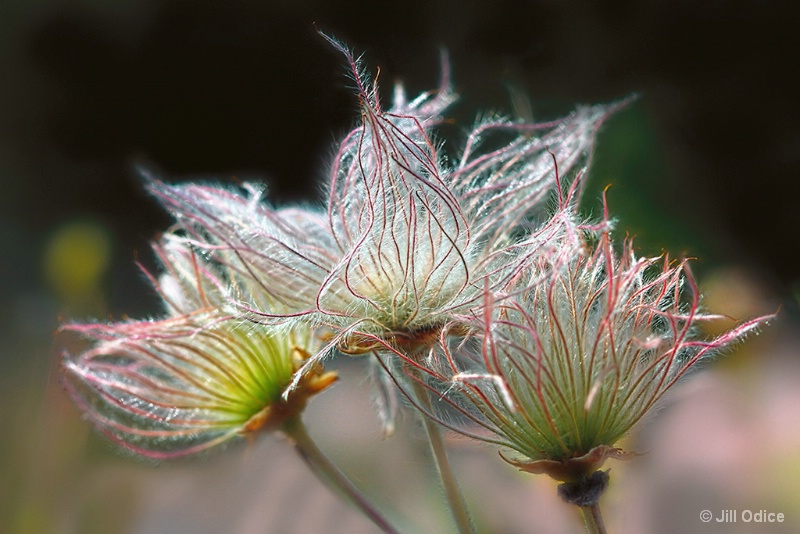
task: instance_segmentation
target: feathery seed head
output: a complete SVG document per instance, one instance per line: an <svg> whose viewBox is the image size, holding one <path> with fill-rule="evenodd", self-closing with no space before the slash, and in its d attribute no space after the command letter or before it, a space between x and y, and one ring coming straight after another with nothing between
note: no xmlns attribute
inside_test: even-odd
<svg viewBox="0 0 800 534"><path fill-rule="evenodd" d="M562 176L569 176L587 162L599 125L614 109L608 105L584 108L564 120L538 124L525 124L497 118L479 123L472 131L457 163L449 165L432 139L433 130L454 98L445 64L439 89L409 100L398 84L391 108L382 108L376 83L371 83L355 57L340 42L327 38L348 60L360 104L361 124L344 138L331 166L327 216L312 209L273 209L261 201L259 188L249 187L246 195L231 190L199 185L169 186L152 180L149 187L179 221L176 237L221 264L231 273L229 302L255 322L282 321L291 316L331 327L341 338L338 344L343 351L356 354L371 351L376 344L362 337L378 336L377 343L401 338L410 345L480 301L486 279L493 288L505 283L521 266L513 250L532 222L542 219L544 201L561 185L554 161L558 160ZM495 136L506 140L498 145Z"/></svg>
<svg viewBox="0 0 800 534"><path fill-rule="evenodd" d="M579 480L596 470L608 457L629 457L613 445L647 414L671 386L701 360L739 339L769 318L753 319L712 340L695 339L694 327L700 322L715 319L698 311L698 295L685 261L676 264L665 258L637 259L629 242L625 242L620 255L612 248L607 227L597 231L587 253L541 254L530 264L531 278L520 278L510 290L512 297L496 301L487 293L484 315L472 324L481 348L453 355L446 343L444 356L430 372L432 387L442 391L444 400L490 434L481 438L517 452L518 457L506 460L526 471L548 474L560 480Z"/></svg>
<svg viewBox="0 0 800 534"><path fill-rule="evenodd" d="M345 333L338 347L346 353L367 353L383 342L410 352L425 347L426 339L437 338L443 325L480 302L485 283L497 288L520 270L524 258L514 251L532 221L542 217L542 203L561 185L554 161L557 157L564 172L570 173L586 162L600 123L614 110L604 105L586 108L564 120L545 124L524 124L498 119L479 124L470 135L459 162L452 166L441 155L431 135L446 108L454 101L445 64L439 90L408 101L401 88L396 91L393 106L385 111L380 104L376 85L370 83L349 51L335 40L329 39L349 60L361 104L361 125L344 139L331 169L328 208L331 232L343 255L320 289L317 304L324 320ZM495 149L483 150L489 137L510 132L512 140Z"/></svg>
<svg viewBox="0 0 800 534"><path fill-rule="evenodd" d="M177 243L168 238L155 248L167 268L158 285L171 314L165 319L102 324L69 325L63 328L81 334L92 341L92 347L77 355L65 355L66 386L78 405L101 431L129 450L151 458L169 458L201 451L240 435L249 435L258 430L273 430L301 412L310 397L329 386L336 378L335 373L325 373L318 364L306 370L301 379L295 381L297 371L319 347L311 329L299 326L289 329L253 324L223 313L217 305L225 300L217 286L226 278Z"/></svg>

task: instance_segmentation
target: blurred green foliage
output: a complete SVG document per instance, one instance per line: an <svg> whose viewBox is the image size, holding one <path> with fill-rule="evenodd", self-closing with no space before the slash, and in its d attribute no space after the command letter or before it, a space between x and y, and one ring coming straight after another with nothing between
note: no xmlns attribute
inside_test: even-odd
<svg viewBox="0 0 800 534"><path fill-rule="evenodd" d="M596 216L602 216L602 193L606 190L609 213L616 224L616 237L633 236L640 255L657 255L666 250L672 257L683 254L700 257L707 261L714 252L709 235L681 216L682 208L674 204L680 200L681 191L676 191L676 183L670 180L676 170L670 167L670 162L663 152L663 142L659 137L652 116L648 114L646 103L639 99L610 118L602 129L582 200L581 210Z"/></svg>

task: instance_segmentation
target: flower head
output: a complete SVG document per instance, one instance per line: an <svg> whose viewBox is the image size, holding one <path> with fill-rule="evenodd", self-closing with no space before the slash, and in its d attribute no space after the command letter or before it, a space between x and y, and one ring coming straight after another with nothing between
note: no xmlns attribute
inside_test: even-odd
<svg viewBox="0 0 800 534"><path fill-rule="evenodd" d="M340 351L360 355L387 345L412 352L431 343L447 321L481 302L484 286L499 287L519 271L525 258L514 251L531 226L544 218L543 205L560 183L554 160L558 161L562 176L573 176L588 159L599 125L613 110L613 106L586 106L564 120L530 125L493 116L476 124L458 158L448 160L432 136L446 109L455 99L445 67L439 89L410 100L398 84L388 110L381 105L377 83L371 83L352 54L338 41L328 39L349 61L360 107L361 124L344 137L329 170L327 211L304 208L274 209L263 203L253 187L246 194L199 185L170 186L152 181L151 189L178 218L180 238L228 267L242 283L231 285L230 303L256 323L293 318L330 327Z"/></svg>
<svg viewBox="0 0 800 534"><path fill-rule="evenodd" d="M563 161L563 171L570 172L587 157L599 124L611 111L604 105L587 109L556 123L531 125L495 118L481 122L471 133L458 163L449 162L431 136L447 107L455 100L445 68L439 90L408 101L400 85L396 90L392 108L382 109L376 85L371 85L347 50L334 41L351 63L361 106L362 124L344 139L331 170L328 208L331 230L343 256L318 292L317 304L326 321L348 333L339 349L353 353L366 352L382 344L400 348L407 353L429 346L447 321L479 303L485 283L496 288L519 270L523 258L513 252L529 223L542 215L541 204L556 188L558 177L552 155ZM484 151L500 134L510 135L510 139Z"/></svg>
<svg viewBox="0 0 800 534"><path fill-rule="evenodd" d="M542 253L531 263L529 277L516 280L507 299L497 300L487 293L484 315L473 320L473 331L479 334L454 350L444 341L444 356L430 364L428 387L437 389L448 403L489 434L470 434L517 452L510 463L532 473L547 473L560 480L578 480L594 472L607 458L627 456L614 445L649 411L677 381L700 361L753 330L767 318L751 320L713 340L697 339L693 333L698 322L715 319L698 310L698 295L686 262L673 263L666 258L636 258L630 242L625 242L619 255L612 246L606 225L582 228L584 251ZM456 430L471 432L456 425Z"/></svg>
<svg viewBox="0 0 800 534"><path fill-rule="evenodd" d="M335 378L335 373L324 373L319 366L306 372L301 380L286 394L297 372L318 345L309 329L297 327L287 330L244 322L220 311L219 304L224 301L219 289L226 277L210 264L199 260L192 251L168 237L155 249L167 269L156 285L165 300L169 313L164 319L102 324L73 325L65 327L92 340L93 346L82 354L65 356L68 389L79 406L104 433L130 450L148 457L165 458L185 455L207 449L237 436L249 435L259 430L272 430L299 414L311 396L327 387Z"/></svg>

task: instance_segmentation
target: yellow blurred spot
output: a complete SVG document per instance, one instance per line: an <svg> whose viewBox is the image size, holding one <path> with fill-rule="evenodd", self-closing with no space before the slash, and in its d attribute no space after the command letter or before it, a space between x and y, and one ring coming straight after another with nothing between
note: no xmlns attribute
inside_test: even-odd
<svg viewBox="0 0 800 534"><path fill-rule="evenodd" d="M708 336L718 336L744 321L775 312L774 300L765 284L752 273L743 268L735 266L727 266L714 271L701 285L701 292L704 297L701 303L703 312L722 315L726 318L701 324L704 331ZM735 351L721 361L730 368L741 366L748 368L759 360L751 356L763 354L761 347L765 340L765 335L756 337L751 335L747 343L734 345ZM768 335L771 330L765 326L764 333Z"/></svg>
<svg viewBox="0 0 800 534"><path fill-rule="evenodd" d="M719 335L739 322L770 312L768 291L758 279L744 269L733 267L718 269L704 281L701 287L704 297L702 303L705 311L715 314L722 314L731 318L704 325L705 329L711 334Z"/></svg>
<svg viewBox="0 0 800 534"><path fill-rule="evenodd" d="M109 265L111 256L111 238L107 230L100 223L84 221L76 221L64 224L53 235L47 245L44 255L44 274L49 285L59 298L69 305L82 305L100 299L101 281Z"/></svg>

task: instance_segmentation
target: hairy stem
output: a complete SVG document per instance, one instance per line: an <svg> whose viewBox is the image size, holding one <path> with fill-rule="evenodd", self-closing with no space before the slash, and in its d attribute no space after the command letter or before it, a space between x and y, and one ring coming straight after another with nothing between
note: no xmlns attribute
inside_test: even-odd
<svg viewBox="0 0 800 534"><path fill-rule="evenodd" d="M308 434L304 425L298 416L284 423L282 430L293 443L297 452L314 473L327 485L333 490L341 493L365 515L371 520L383 531L390 534L398 534L398 532L352 483L322 452Z"/></svg>
<svg viewBox="0 0 800 534"><path fill-rule="evenodd" d="M440 427L435 422L425 415L421 414L426 433L442 486L454 521L460 534L469 534L475 532L470 519L464 499L447 457L442 434ZM413 380L414 394L423 409L430 411L431 407L429 392L421 383Z"/></svg>

